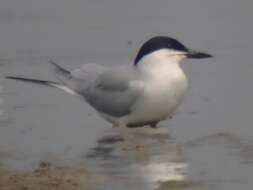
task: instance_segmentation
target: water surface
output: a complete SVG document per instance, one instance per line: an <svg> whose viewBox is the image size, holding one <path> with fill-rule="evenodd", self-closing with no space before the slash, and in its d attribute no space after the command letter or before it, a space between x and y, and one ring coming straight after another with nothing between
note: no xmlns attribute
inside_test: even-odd
<svg viewBox="0 0 253 190"><path fill-rule="evenodd" d="M60 189L76 189L83 187L95 189L147 189L250 189L253 185L251 178L253 171L253 143L252 139L253 129L252 73L253 25L250 24L253 18L252 8L253 4L250 0L235 1L231 0L199 0L155 1L147 0L119 2L114 0L100 1L35 0L14 0L0 2L0 23L1 27L0 44L0 164L8 172L0 175L0 180L7 186L13 184L8 177L21 172L16 185L26 185L37 184L46 189L52 187L59 176L64 176L58 182ZM131 64L138 49L144 41L155 35L166 35L175 37L190 47L203 50L214 55L214 58L206 60L187 60L183 66L190 81L190 87L186 99L176 115L171 121L162 122L158 130L149 129L125 130L114 129L102 119L85 102L54 89L2 79L8 74L55 80L47 62L49 56L68 69L73 69L85 63L94 62L108 65ZM44 179L43 184L39 179Z"/></svg>

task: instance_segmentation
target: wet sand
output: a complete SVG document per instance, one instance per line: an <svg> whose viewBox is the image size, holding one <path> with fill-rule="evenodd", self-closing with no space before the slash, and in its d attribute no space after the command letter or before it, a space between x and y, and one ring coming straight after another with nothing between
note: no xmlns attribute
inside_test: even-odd
<svg viewBox="0 0 253 190"><path fill-rule="evenodd" d="M109 189L126 190L163 190L167 189L184 190L227 190L252 189L253 161L253 118L252 57L253 41L252 8L253 4L251 0L234 1L228 0L219 0L157 1L147 0L119 2L115 0L101 1L54 1L14 0L0 3L0 120L0 189L14 190L47 189L77 189L105 190ZM141 44L149 38L158 35L174 36L188 46L213 54L214 58L206 60L186 60L182 66L189 78L189 90L185 100L172 120L160 123L157 130L146 128L128 131L124 130L112 129L110 125L98 116L94 110L81 100L54 89L5 80L3 76L12 75L33 77L44 80L55 80L47 62L49 57L67 69L74 69L85 63L95 62L106 65L131 64Z"/></svg>
<svg viewBox="0 0 253 190"><path fill-rule="evenodd" d="M56 165L47 161L42 161L32 171L19 171L8 168L5 166L1 166L0 171L0 189L7 190L31 190L35 189L44 190L53 190L62 189L71 190L86 189L90 190L97 189L106 189L111 186L120 187L125 190L127 186L134 190L140 188L161 190L168 189L175 189L179 190L190 189L215 189L225 183L237 184L244 183L237 175L237 179L214 176L208 174L213 168L212 163L210 166L206 165L200 172L201 177L191 176L192 171L188 170L191 163L191 158L197 154L205 154L206 150L212 150L215 146L214 152L221 148L216 154L218 160L217 165L221 162L231 162L232 159L239 160L240 167L252 167L253 159L253 145L250 141L246 141L238 136L229 132L222 132L208 135L189 141L185 144L175 143L175 139L171 138L165 129L136 129L129 131L116 129L112 128L105 131L102 137L98 139L96 145L89 150L86 154L81 157L82 162L72 162L62 166ZM230 158L227 161L219 159ZM138 140L132 141L132 137ZM201 165L204 163L197 163Z"/></svg>
<svg viewBox="0 0 253 190"><path fill-rule="evenodd" d="M24 173L19 172L11 171L5 168L0 168L0 189L3 190L42 190L82 190L91 190L91 188L85 186L85 181L89 180L92 177L88 173L84 168L64 167L66 168L52 168L46 163L41 163L40 167L32 172L28 172Z"/></svg>

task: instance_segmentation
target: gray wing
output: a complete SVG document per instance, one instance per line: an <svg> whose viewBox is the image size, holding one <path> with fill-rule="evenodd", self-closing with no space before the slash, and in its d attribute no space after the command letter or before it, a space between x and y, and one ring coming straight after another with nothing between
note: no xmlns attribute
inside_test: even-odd
<svg viewBox="0 0 253 190"><path fill-rule="evenodd" d="M73 82L74 80L75 85L74 87L76 91L81 92L85 91L86 89L95 84L98 77L108 70L108 68L104 66L97 64L96 64L90 63L92 64L87 64L83 65L80 69L76 69L70 72Z"/></svg>
<svg viewBox="0 0 253 190"><path fill-rule="evenodd" d="M139 78L134 68L123 67L111 68L104 67L100 65L94 64L89 64L84 66L80 69L72 72L72 76L76 79L78 85L77 92L85 98L87 102L97 110L112 116L119 117L129 114L131 111L131 107L138 97L138 92L132 88L129 84Z"/></svg>

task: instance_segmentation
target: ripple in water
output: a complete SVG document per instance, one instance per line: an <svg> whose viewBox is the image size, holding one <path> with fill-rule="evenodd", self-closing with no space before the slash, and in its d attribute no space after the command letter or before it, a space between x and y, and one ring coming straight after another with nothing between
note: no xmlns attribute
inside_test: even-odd
<svg viewBox="0 0 253 190"><path fill-rule="evenodd" d="M180 146L173 142L168 135L167 129L163 128L155 129L144 128L140 129L123 130L115 129L108 130L106 134L98 140L96 146L91 149L89 153L84 156L88 164L89 170L94 172L105 180L96 183L95 188L98 189L99 184L102 190L113 186L122 189L158 189L163 188L165 183L169 188L172 183L174 187L181 184L188 184L187 173L188 165L184 160Z"/></svg>

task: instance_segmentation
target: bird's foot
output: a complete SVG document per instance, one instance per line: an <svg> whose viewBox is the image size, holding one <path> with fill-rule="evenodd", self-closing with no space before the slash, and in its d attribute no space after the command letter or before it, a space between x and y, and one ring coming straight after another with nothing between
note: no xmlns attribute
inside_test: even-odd
<svg viewBox="0 0 253 190"><path fill-rule="evenodd" d="M157 127L158 122L151 122L153 123L149 124L150 127L156 129L154 128L158 128Z"/></svg>
<svg viewBox="0 0 253 190"><path fill-rule="evenodd" d="M118 121L114 121L112 126L114 127L112 128L126 128L126 124L122 122Z"/></svg>

